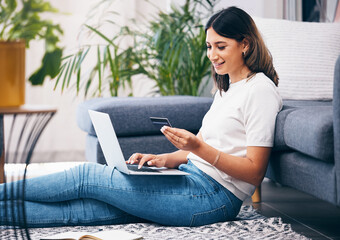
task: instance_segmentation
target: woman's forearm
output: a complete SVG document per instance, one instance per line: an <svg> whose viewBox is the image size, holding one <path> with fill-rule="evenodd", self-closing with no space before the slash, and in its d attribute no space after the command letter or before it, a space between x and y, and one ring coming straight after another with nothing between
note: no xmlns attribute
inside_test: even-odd
<svg viewBox="0 0 340 240"><path fill-rule="evenodd" d="M216 149L205 143L202 143L200 147L192 152L211 164L215 166L215 167L231 176L249 183L256 186L260 184L264 176L268 159L270 154L270 148L260 147L247 147L247 157L239 157L224 153L220 152Z"/></svg>
<svg viewBox="0 0 340 240"><path fill-rule="evenodd" d="M171 152L173 153L162 154L160 155L166 157L166 162L165 167L172 168L177 168L180 164L184 164L187 163L187 156L189 153L189 151L177 150L179 151Z"/></svg>

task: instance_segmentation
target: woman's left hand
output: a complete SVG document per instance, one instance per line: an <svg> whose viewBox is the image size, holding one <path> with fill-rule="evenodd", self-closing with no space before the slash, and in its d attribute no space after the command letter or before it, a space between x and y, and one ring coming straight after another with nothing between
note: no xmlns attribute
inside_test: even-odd
<svg viewBox="0 0 340 240"><path fill-rule="evenodd" d="M187 151L192 151L200 147L201 143L201 140L196 136L190 132L186 130L177 128L172 128L167 126L163 126L161 130L162 132L166 137L173 145L179 149Z"/></svg>

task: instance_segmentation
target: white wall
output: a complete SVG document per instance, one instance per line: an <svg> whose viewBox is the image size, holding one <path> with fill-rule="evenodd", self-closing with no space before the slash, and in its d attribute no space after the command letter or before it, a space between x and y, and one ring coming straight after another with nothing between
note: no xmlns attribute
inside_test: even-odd
<svg viewBox="0 0 340 240"><path fill-rule="evenodd" d="M231 6L235 6L240 8L244 10L249 14L252 16L268 18L281 18L282 20L283 12L283 0L220 0L217 5L216 5L214 10L217 11ZM184 0L176 0L170 1L168 0L168 10L170 4L182 4L186 1Z"/></svg>
<svg viewBox="0 0 340 240"><path fill-rule="evenodd" d="M38 142L32 162L59 161L85 161L84 153L85 147L85 133L80 130L76 124L76 118L75 114L77 105L83 101L82 96L77 97L75 93L75 89L68 89L61 94L60 89L53 91L54 82L50 81L46 81L43 87L31 87L28 83L26 93L26 102L29 104L46 104L58 107L58 112L47 127ZM65 46L65 52L70 51L76 47L78 43L78 34L82 24L85 20L87 15L93 7L99 1L89 0L50 0L51 4L66 14L54 17L55 21L60 23L64 31L64 35L62 45ZM216 7L216 11L229 6L234 5L244 9L252 16L274 18L282 18L282 0L222 0ZM134 17L141 21L143 18L140 14L150 17L156 13L156 8L139 0L123 0L114 2L110 9L120 13L121 17L119 21L123 24L128 23L128 19ZM41 43L32 43L31 47L27 52L26 69L27 67L27 77L38 67L41 60L42 52L43 47ZM153 83L145 79L136 79L134 86L134 96L143 96L148 95ZM169 0L165 1L153 0L149 0L154 4L165 11L170 8L170 4L181 4L184 0ZM99 16L93 16L89 21L96 22ZM127 93L121 92L121 96Z"/></svg>

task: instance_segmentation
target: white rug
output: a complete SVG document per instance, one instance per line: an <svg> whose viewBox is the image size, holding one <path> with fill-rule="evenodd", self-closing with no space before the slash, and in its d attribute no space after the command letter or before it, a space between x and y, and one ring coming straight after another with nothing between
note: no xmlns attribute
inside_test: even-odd
<svg viewBox="0 0 340 240"><path fill-rule="evenodd" d="M259 239L295 239L309 239L293 231L290 225L283 223L281 218L277 217L271 218L267 218L259 214L250 206L242 206L241 210L235 221L219 223L198 227L168 227L155 224L143 223L118 225L96 226L83 226L69 227L47 228L37 228L29 230L30 238L34 240L61 232L73 231L86 232L95 232L101 230L105 230L118 229L137 234L143 236L144 239L160 239L164 240L171 239L184 239L188 240L195 239L252 239L250 240ZM33 177L59 171L81 164L81 162L55 163L30 164L28 167L27 178ZM5 169L8 181L21 178L25 165L23 164L7 164ZM15 229L6 229L0 226L0 239L12 240L17 239L28 239L20 236L25 232L17 229L15 234Z"/></svg>
<svg viewBox="0 0 340 240"><path fill-rule="evenodd" d="M143 239L165 240L172 239L184 239L188 240L195 239L195 240L200 239L204 240L211 239L247 239L251 240L262 239L272 239L274 240L285 239L283 240L292 239L296 240L301 239L308 239L292 230L290 225L282 222L281 218L267 218L259 214L250 206L243 206L238 216L236 221L224 222L198 227L168 227L155 224L143 223L118 225L96 226L82 226L70 227L48 228L42 228L30 229L29 231L31 239L35 240L44 237L58 233L71 231L80 232L94 232L102 230L107 230L118 229L137 234L143 236ZM0 227L0 239L12 240L16 239L27 239L22 237L18 229L17 230L17 238L13 229L5 229Z"/></svg>
<svg viewBox="0 0 340 240"><path fill-rule="evenodd" d="M52 163L33 163L28 165L27 167L26 178L30 178L62 171L73 167L85 163L83 162L56 162ZM24 164L5 164L5 168L6 182L9 182L21 179L22 180L26 165Z"/></svg>

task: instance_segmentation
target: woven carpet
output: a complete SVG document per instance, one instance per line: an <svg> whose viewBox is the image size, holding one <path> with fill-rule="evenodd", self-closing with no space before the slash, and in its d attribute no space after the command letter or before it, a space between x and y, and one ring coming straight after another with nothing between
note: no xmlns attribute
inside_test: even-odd
<svg viewBox="0 0 340 240"><path fill-rule="evenodd" d="M267 218L259 214L250 206L242 206L241 210L235 221L225 222L198 227L173 227L161 226L156 224L142 223L132 224L83 227L82 226L72 227L46 228L37 228L29 230L31 239L38 240L42 237L44 237L58 233L70 231L89 232L96 232L102 230L108 230L117 229L122 230L140 235L145 239L160 239L164 240L169 239L184 239L188 240L195 239L224 239L271 239L275 240L284 239L309 239L293 231L290 225L283 223L281 218L277 217L271 218ZM0 227L0 239L12 240L13 239L23 239L19 236L16 237L13 229L5 229Z"/></svg>

